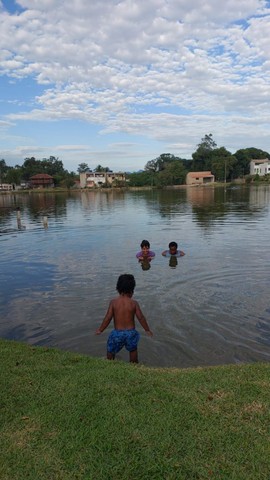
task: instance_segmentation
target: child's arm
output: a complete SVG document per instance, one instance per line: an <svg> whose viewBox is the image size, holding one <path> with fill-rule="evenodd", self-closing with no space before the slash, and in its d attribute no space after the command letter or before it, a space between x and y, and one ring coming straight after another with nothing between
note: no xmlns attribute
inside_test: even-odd
<svg viewBox="0 0 270 480"><path fill-rule="evenodd" d="M166 250L162 252L162 256L166 256L167 252L167 250Z"/></svg>
<svg viewBox="0 0 270 480"><path fill-rule="evenodd" d="M137 301L135 301L136 308L135 313L136 316L141 325L149 336L153 336L153 334L149 327L149 326L145 317L141 310L139 305Z"/></svg>
<svg viewBox="0 0 270 480"><path fill-rule="evenodd" d="M96 335L98 335L102 333L107 327L111 321L113 317L113 301L111 301L108 308L107 312L100 326L96 331Z"/></svg>

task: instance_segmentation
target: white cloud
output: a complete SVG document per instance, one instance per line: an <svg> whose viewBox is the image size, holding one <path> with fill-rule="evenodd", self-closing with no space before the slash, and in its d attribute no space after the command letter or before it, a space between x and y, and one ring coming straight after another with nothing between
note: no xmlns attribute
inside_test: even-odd
<svg viewBox="0 0 270 480"><path fill-rule="evenodd" d="M101 0L97 2L86 2L82 0L19 0L18 5L26 10L12 15L1 8L0 13L1 28L0 35L0 72L11 79L29 79L42 89L41 94L33 94L31 108L18 101L18 108L6 112L2 117L3 122L15 122L21 127L28 122L46 123L67 120L80 121L97 126L104 139L111 134L130 136L138 136L160 144L179 146L179 155L190 156L202 136L210 131L223 139L227 148L229 142L237 148L246 148L246 139L265 142L260 147L267 150L270 146L265 132L269 123L269 75L270 53L268 46L270 10L265 0L228 0L217 5L216 0L189 0L149 0L145 2L138 0Z"/></svg>

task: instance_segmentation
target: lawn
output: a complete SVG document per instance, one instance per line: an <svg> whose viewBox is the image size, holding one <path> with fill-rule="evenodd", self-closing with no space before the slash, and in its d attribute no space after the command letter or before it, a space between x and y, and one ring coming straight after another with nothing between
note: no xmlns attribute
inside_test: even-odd
<svg viewBox="0 0 270 480"><path fill-rule="evenodd" d="M177 480L207 479L220 480L270 480L270 364L263 363L190 369L156 369L117 361L113 362L48 348L34 347L20 343L0 340L1 373L0 378L0 474L1 480Z"/></svg>

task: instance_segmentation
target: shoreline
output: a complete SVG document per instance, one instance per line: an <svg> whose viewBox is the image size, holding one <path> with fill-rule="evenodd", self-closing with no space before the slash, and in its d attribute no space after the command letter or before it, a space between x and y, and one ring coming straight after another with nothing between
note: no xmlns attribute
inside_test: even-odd
<svg viewBox="0 0 270 480"><path fill-rule="evenodd" d="M94 192L107 192L146 191L157 191L180 190L199 188L207 189L224 188L228 188L237 186L241 187L260 186L265 186L270 184L267 182L256 182L248 183L244 181L234 181L225 183L219 182L215 182L210 184L194 185L172 185L163 187L143 186L136 186L114 187L104 188L100 187L96 188L76 188L72 189L65 188L23 189L4 191L0 191L0 195L25 194L55 193L71 193Z"/></svg>

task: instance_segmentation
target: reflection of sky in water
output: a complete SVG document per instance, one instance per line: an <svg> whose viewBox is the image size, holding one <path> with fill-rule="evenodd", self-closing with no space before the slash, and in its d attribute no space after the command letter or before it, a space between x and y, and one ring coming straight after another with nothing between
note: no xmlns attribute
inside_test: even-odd
<svg viewBox="0 0 270 480"><path fill-rule="evenodd" d="M20 261L14 261L11 268L6 270L2 285L4 292L4 294L1 299L1 302L8 303L9 299L15 297L24 295L26 290L31 292L51 290L54 282L54 273L56 269L56 265L51 265L47 263L41 262L36 263L32 262L31 263Z"/></svg>
<svg viewBox="0 0 270 480"><path fill-rule="evenodd" d="M155 333L154 338L150 340L143 335L140 344L140 354L144 362L150 365L171 366L185 366L224 363L270 359L269 347L270 315L269 301L268 246L270 241L269 222L269 188L227 190L226 197L223 190L194 189L171 192L105 193L95 192L44 196L41 192L37 198L20 195L10 199L11 210L3 214L3 201L0 195L1 227L14 230L0 237L0 335L9 338L22 339L34 344L57 346L98 356L104 356L107 333L99 337L92 335L107 310L109 299L116 294L115 286L118 275L125 272L134 274L137 284L135 294ZM135 257L143 238L147 238L156 254L150 269L143 269ZM170 259L160 256L171 240L177 241L179 248L186 252L186 256L177 260L177 265L170 265ZM18 202L21 207L21 219L27 230L18 232L15 208ZM48 216L48 230L43 225L43 215ZM6 208L9 196L5 196Z"/></svg>

